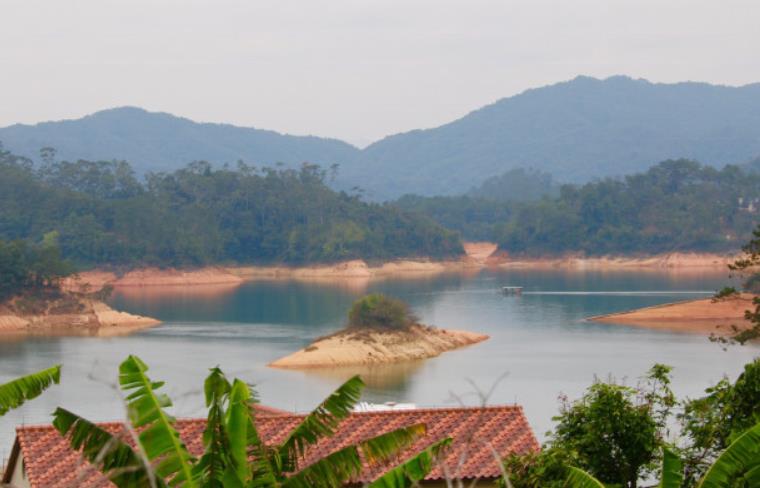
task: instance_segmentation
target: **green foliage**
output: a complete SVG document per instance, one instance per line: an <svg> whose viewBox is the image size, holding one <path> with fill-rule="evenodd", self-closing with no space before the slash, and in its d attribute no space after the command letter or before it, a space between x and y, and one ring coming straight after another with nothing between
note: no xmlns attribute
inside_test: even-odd
<svg viewBox="0 0 760 488"><path fill-rule="evenodd" d="M760 273L753 273L744 283L744 289L748 292L756 294L760 294Z"/></svg>
<svg viewBox="0 0 760 488"><path fill-rule="evenodd" d="M405 195L392 203L403 210L413 212L429 218L448 229L456 231L466 239L474 241L496 241L500 230L511 217L514 211L514 204L470 196L439 196L425 197L414 195Z"/></svg>
<svg viewBox="0 0 760 488"><path fill-rule="evenodd" d="M708 470L698 485L698 488L751 488L760 486L760 423L745 432L729 445Z"/></svg>
<svg viewBox="0 0 760 488"><path fill-rule="evenodd" d="M147 367L138 357L130 356L120 365L120 387L127 393L129 428L136 440L137 448L133 449L119 437L59 407L54 414L54 425L61 435L67 436L72 447L79 450L118 487L151 486L278 488L340 487L357 476L365 465L386 465L425 433L425 426L420 424L400 428L331 453L310 465L303 465L307 449L326 437L334 435L339 424L351 411L359 398L364 383L357 377L348 380L299 423L280 445L268 446L261 441L251 408L255 398L249 386L236 378L231 384L220 369L213 368L204 383L205 402L208 409L207 424L203 434L204 453L198 460L188 453L174 426L175 421L164 409L171 406L170 398L156 392L164 383L149 380L146 374ZM423 451L394 471L394 478L402 481L407 478L421 479L432 467L431 459L450 440L445 440ZM402 487L408 484L383 484Z"/></svg>
<svg viewBox="0 0 760 488"><path fill-rule="evenodd" d="M546 197L553 197L558 195L560 186L554 182L551 174L533 169L516 168L497 176L492 177L486 180L479 186L471 189L467 195L472 197L495 201L510 202L536 201Z"/></svg>
<svg viewBox="0 0 760 488"><path fill-rule="evenodd" d="M500 247L509 252L539 254L573 252L583 252L590 255L643 252L654 253L688 250L719 251L737 248L757 219L756 215L741 208L740 200L760 198L760 175L749 175L733 165L717 170L685 159L660 163L644 173L628 176L621 180L607 179L580 186L563 186L559 198L524 205L516 210L499 240Z"/></svg>
<svg viewBox="0 0 760 488"><path fill-rule="evenodd" d="M192 458L173 425L175 421L164 409L173 405L167 395L156 392L164 383L151 381L146 374L148 367L138 357L130 355L119 367L119 383L123 391L127 392L127 412L132 426L139 431L140 444L148 460L157 463L154 468L157 476L171 480L172 485L181 484L188 488L197 486L196 480L192 474Z"/></svg>
<svg viewBox="0 0 760 488"><path fill-rule="evenodd" d="M565 481L568 475L568 467L576 462L574 454L546 444L539 452L519 455L515 454L508 456L504 461L504 467L511 485L502 484L502 486L517 488L561 488L565 486Z"/></svg>
<svg viewBox="0 0 760 488"><path fill-rule="evenodd" d="M586 483L582 475L568 468L573 465L587 471L608 486L635 488L640 478L656 469L654 461L663 443L672 409L677 404L670 387L670 367L656 363L649 371L636 388L596 381L579 400L571 402L564 398L554 431L548 434L548 441L540 452L509 456L505 461L504 467L513 488L557 488L582 485L566 485L569 476L578 483Z"/></svg>
<svg viewBox="0 0 760 488"><path fill-rule="evenodd" d="M385 329L403 329L415 322L415 318L411 313L407 304L401 300L386 296L387 295L376 293L362 297L354 302L349 312L348 323L349 327L369 327Z"/></svg>
<svg viewBox="0 0 760 488"><path fill-rule="evenodd" d="M663 448L663 456L661 472L661 480L658 488L680 488L682 484L684 475L683 463L679 457L670 448Z"/></svg>
<svg viewBox="0 0 760 488"><path fill-rule="evenodd" d="M717 291L713 298L713 301L718 301L726 298L730 298L735 297L739 295L739 291L734 287L727 286Z"/></svg>
<svg viewBox="0 0 760 488"><path fill-rule="evenodd" d="M0 239L0 303L14 296L29 292L39 292L45 290L55 289L62 278L73 272L73 267L61 258L59 250L55 244L50 242L50 236L48 235L47 243L40 246L34 246L22 240L18 240L7 242Z"/></svg>
<svg viewBox="0 0 760 488"><path fill-rule="evenodd" d="M85 459L98 466L105 476L117 486L165 486L162 480L156 478L137 453L126 443L116 436L92 423L65 409L59 407L53 414L54 418L53 425L62 435L68 435L70 443L73 449L80 450Z"/></svg>
<svg viewBox="0 0 760 488"><path fill-rule="evenodd" d="M451 444L451 439L445 439L432 444L425 449L396 467L388 471L369 484L369 488L407 488L416 487L430 471L439 455L439 452Z"/></svg>
<svg viewBox="0 0 760 488"><path fill-rule="evenodd" d="M704 397L686 400L683 406L683 412L678 416L682 427L682 433L688 441L681 452L686 468L686 479L692 481L699 479L711 462L715 460L720 452L725 449L747 429L760 422L760 357L744 366L744 370L732 385L726 378L707 389Z"/></svg>
<svg viewBox="0 0 760 488"><path fill-rule="evenodd" d="M327 171L306 163L299 169L258 169L241 163L237 168L216 168L200 160L172 173L151 173L144 183L137 181L126 162L50 162L37 170L26 160L0 149L0 238L37 241L54 231L64 257L82 265L136 266L140 265L189 266L223 262L252 263L286 262L295 264L353 259L382 260L403 257L447 258L463 254L463 249L457 235L423 216L403 211L394 206L365 203L356 196L331 190L326 183Z"/></svg>
<svg viewBox="0 0 760 488"><path fill-rule="evenodd" d="M588 470L606 484L618 484L622 486L635 487L637 481L648 466L653 461L660 446L657 424L649 405L636 403L635 389L613 384L597 383L592 385L582 399L573 403L565 403L559 416L555 419L558 423L551 442L556 446L577 454L578 466Z"/></svg>
<svg viewBox="0 0 760 488"><path fill-rule="evenodd" d="M566 481L566 486L569 488L605 488L605 485L588 473L580 469L573 467L568 467L569 472Z"/></svg>
<svg viewBox="0 0 760 488"><path fill-rule="evenodd" d="M745 318L752 326L743 328L733 325L733 334L727 337L711 335L711 340L725 344L737 343L742 345L750 341L760 338L760 292L760 272L757 271L760 267L760 225L753 231L752 238L742 249L744 254L733 263L729 265L730 272L743 276L749 274L749 278L744 283L745 290L759 295L753 298L754 309L745 310Z"/></svg>
<svg viewBox="0 0 760 488"><path fill-rule="evenodd" d="M404 196L395 203L400 207L428 216L440 224L461 233L466 239L498 241L501 250L514 254L541 255L571 253L583 253L592 255L639 253L663 253L677 251L724 251L737 249L757 220L757 211L749 209L742 202L760 200L760 174L750 174L738 167L728 166L719 170L687 160L670 160L661 163L644 172L619 179L608 178L581 185L563 185L559 191L533 201L502 201L483 199L480 193L463 197L432 197ZM509 186L505 182L500 194L509 195ZM492 184L497 185L502 180L496 179Z"/></svg>
<svg viewBox="0 0 760 488"><path fill-rule="evenodd" d="M27 401L38 396L46 389L53 384L58 384L60 380L61 365L58 365L17 379L4 384L0 384L0 416L4 415L10 410L18 407Z"/></svg>

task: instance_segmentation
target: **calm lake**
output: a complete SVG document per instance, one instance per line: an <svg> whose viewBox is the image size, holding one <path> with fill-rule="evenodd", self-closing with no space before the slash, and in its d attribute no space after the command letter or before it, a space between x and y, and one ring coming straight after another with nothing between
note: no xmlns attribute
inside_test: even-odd
<svg viewBox="0 0 760 488"><path fill-rule="evenodd" d="M8 456L15 424L45 422L58 404L96 420L123 419L122 401L114 387L118 364L128 354L137 354L150 365L152 378L168 381L166 390L174 400L176 416L203 415L202 382L208 368L219 364L227 373L256 384L262 403L294 411L307 411L350 375L361 373L368 384L364 399L371 402L403 401L428 406L481 403L477 390L488 394L490 403L521 403L539 437L551 427L560 393L575 398L597 377L614 377L632 384L656 361L674 366L674 388L679 396L696 396L726 373L734 379L744 364L760 353L758 346L732 347L726 352L702 336L583 322L584 317L707 295L727 283L725 273L709 275L657 272L484 271L468 275L454 274L419 279L306 283L298 282L251 282L237 288L201 287L180 289L150 288L117 290L111 301L116 308L161 319L165 323L154 329L123 338L55 338L0 342L0 382L58 363L64 363L63 384L0 420L0 459ZM269 369L265 364L341 327L353 299L370 291L378 291L407 300L424 323L488 333L491 340L425 361L385 367L298 372ZM523 296L505 296L498 290L505 285L525 286Z"/></svg>

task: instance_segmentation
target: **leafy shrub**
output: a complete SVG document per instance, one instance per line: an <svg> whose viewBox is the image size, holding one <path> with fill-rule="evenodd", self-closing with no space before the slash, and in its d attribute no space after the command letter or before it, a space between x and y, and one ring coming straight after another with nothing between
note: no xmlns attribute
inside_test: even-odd
<svg viewBox="0 0 760 488"><path fill-rule="evenodd" d="M389 297L382 294L370 294L355 301L352 306L349 313L349 327L374 327L386 329L405 329L417 320L411 313L407 304L401 300Z"/></svg>

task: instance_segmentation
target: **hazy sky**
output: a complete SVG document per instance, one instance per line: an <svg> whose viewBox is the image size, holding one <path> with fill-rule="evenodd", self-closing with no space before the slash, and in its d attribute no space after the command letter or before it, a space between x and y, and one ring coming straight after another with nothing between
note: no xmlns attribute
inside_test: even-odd
<svg viewBox="0 0 760 488"><path fill-rule="evenodd" d="M220 1L0 0L0 125L78 117L110 106L133 105L205 121L217 121L294 133L338 137L359 145L404 130L440 125L488 103L532 87L569 79L581 74L603 77L619 73L664 82L695 80L734 85L760 81L760 0L587 0L527 1L445 0L266 0Z"/></svg>

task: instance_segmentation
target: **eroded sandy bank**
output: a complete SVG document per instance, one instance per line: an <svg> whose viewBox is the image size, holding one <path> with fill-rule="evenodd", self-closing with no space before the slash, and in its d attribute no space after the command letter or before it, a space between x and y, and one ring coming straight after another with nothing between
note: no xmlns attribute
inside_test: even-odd
<svg viewBox="0 0 760 488"><path fill-rule="evenodd" d="M723 270L736 259L735 255L726 254L694 253L671 253L647 256L610 256L590 257L570 255L560 257L540 258L511 257L505 254L500 255L496 253L489 258L492 265L504 268L533 268L537 269L550 268L558 268L602 270L641 270L645 269L662 270L701 270L708 269Z"/></svg>
<svg viewBox="0 0 760 488"><path fill-rule="evenodd" d="M586 320L598 322L634 326L647 328L689 332L695 333L724 335L732 332L731 326L735 325L741 328L749 327L750 323L744 318L744 312L750 309L755 310L752 301L754 296L750 294L743 294L739 296L713 301L712 298L684 301L643 308L629 311L593 317Z"/></svg>
<svg viewBox="0 0 760 488"><path fill-rule="evenodd" d="M148 317L141 316L118 311L99 301L87 298L83 298L74 303L69 299L64 306L61 301L54 301L47 304L46 309L32 313L22 313L7 305L0 306L0 336L37 335L51 336L66 335L78 335L107 337L127 334L158 325L161 321Z"/></svg>
<svg viewBox="0 0 760 488"><path fill-rule="evenodd" d="M477 343L488 339L488 335L456 330L447 330L421 325L415 325L407 330L389 332L376 329L347 329L316 341L309 346L294 353L270 363L270 367L301 369L392 363L430 358L437 356L444 352Z"/></svg>
<svg viewBox="0 0 760 488"><path fill-rule="evenodd" d="M332 264L297 267L285 266L262 266L208 267L189 270L146 268L133 270L120 276L110 271L97 270L80 273L77 277L66 280L64 284L65 289L75 291L96 291L107 285L118 287L170 286L174 287L208 285L237 286L245 281L265 279L323 280L338 279L368 280L376 278L415 278L445 273L463 273L474 272L487 267L496 268L594 270L665 270L677 272L700 271L723 271L735 256L697 253L674 253L641 257L612 256L598 257L569 256L548 258L513 257L497 250L496 244L485 242L469 242L464 244L466 255L460 259L447 261L419 260L396 260L377 265L371 265L362 260L353 260Z"/></svg>
<svg viewBox="0 0 760 488"><path fill-rule="evenodd" d="M173 287L199 285L237 285L243 282L242 278L222 267L206 267L198 269L184 270L173 269L143 268L130 271L120 276L113 272L97 270L83 272L73 277L64 280L63 286L64 290L81 292L86 291L90 292L99 290L107 285L118 287L165 286Z"/></svg>

